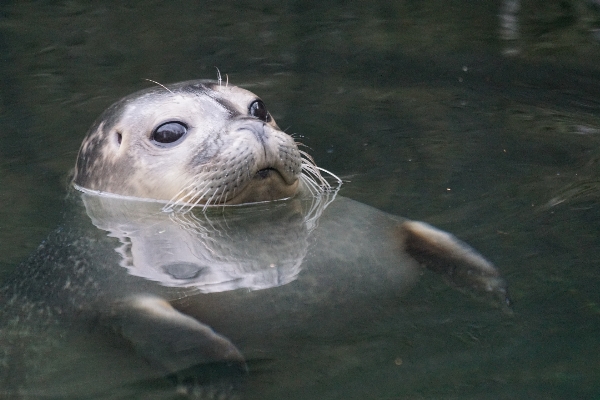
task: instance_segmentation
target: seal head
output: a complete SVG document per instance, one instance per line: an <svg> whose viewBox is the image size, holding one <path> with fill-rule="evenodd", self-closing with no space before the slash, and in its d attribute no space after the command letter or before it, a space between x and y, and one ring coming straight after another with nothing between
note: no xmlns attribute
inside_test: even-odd
<svg viewBox="0 0 600 400"><path fill-rule="evenodd" d="M293 196L298 191L303 162L300 151L292 137L280 130L261 99L249 91L233 86L223 86L214 81L197 80L144 90L124 98L108 108L90 129L79 151L73 183L81 188L125 196L166 201L172 204L204 205L221 204L237 204L281 199Z"/></svg>

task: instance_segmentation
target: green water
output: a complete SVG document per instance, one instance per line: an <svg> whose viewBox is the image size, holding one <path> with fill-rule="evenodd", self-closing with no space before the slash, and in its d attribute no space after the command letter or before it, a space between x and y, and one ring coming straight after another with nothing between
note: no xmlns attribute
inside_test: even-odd
<svg viewBox="0 0 600 400"><path fill-rule="evenodd" d="M515 315L507 316L487 304L457 292L427 275L402 300L403 314L372 323L372 334L355 338L353 348L344 353L333 343L305 343L323 357L318 361L304 360L273 381L266 377L250 388L249 398L371 398L386 399L453 398L594 399L600 397L600 273L598 267L600 219L600 5L593 1L475 1L283 2L101 2L66 1L4 2L0 6L0 204L0 276L7 277L59 222L68 174L86 130L105 107L123 95L151 85L145 78L165 83L198 78L216 78L215 65L232 83L252 90L263 98L281 127L307 145L318 164L345 179L341 194L398 215L427 221L468 241L496 264L508 281Z"/></svg>

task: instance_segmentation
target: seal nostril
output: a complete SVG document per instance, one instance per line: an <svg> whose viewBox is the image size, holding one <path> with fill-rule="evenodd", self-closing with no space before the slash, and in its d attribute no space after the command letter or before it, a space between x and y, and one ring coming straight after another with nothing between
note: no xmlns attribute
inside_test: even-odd
<svg viewBox="0 0 600 400"><path fill-rule="evenodd" d="M119 132L115 132L116 134L117 144L120 146L122 142L122 134Z"/></svg>

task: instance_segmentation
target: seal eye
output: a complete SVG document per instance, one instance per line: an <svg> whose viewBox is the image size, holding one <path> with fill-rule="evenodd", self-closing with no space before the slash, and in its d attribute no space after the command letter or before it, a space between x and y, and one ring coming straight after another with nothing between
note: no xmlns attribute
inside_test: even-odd
<svg viewBox="0 0 600 400"><path fill-rule="evenodd" d="M263 101L259 100L256 100L250 105L249 110L250 115L259 119L265 122L269 122L271 121L271 117Z"/></svg>
<svg viewBox="0 0 600 400"><path fill-rule="evenodd" d="M179 280L189 280L194 279L199 277L206 268L193 263L185 262L178 263L173 263L166 265L162 267L163 271L169 275L173 278Z"/></svg>
<svg viewBox="0 0 600 400"><path fill-rule="evenodd" d="M157 127L152 134L151 140L163 144L170 144L175 142L182 138L187 132L187 127L183 124L179 122L167 122Z"/></svg>

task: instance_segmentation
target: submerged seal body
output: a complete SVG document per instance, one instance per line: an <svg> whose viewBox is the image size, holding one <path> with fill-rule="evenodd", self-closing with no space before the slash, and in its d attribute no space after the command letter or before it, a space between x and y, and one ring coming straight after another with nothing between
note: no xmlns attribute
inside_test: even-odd
<svg viewBox="0 0 600 400"><path fill-rule="evenodd" d="M317 369L327 370L331 357L353 350L354 335L374 335L371 323L400 309L397 298L415 283L425 265L456 287L492 295L506 303L506 286L497 269L473 249L451 235L426 224L399 218L337 195L338 183L334 176L327 179L290 136L280 130L261 100L249 91L209 81L191 81L142 91L124 98L107 109L89 131L81 147L76 166L65 222L48 238L0 291L6 305L0 315L0 383L6 394L25 396L43 391L46 396L107 397L172 394L171 380L175 380L180 394L193 395L205 390L233 396L231 374L248 377L249 397L278 398L287 389L315 379L315 362L326 360ZM217 376L223 365L226 373Z"/></svg>

